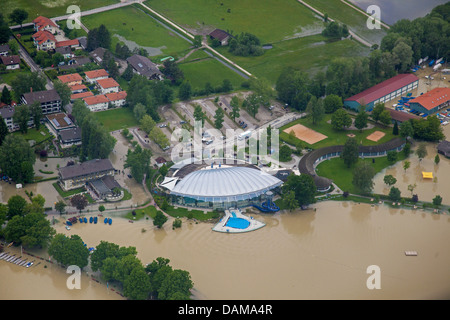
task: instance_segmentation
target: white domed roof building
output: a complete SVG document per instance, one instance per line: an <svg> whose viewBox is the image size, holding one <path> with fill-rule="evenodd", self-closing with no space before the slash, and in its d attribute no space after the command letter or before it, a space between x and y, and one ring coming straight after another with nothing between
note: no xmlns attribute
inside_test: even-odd
<svg viewBox="0 0 450 320"><path fill-rule="evenodd" d="M265 198L265 193L282 185L283 181L251 165L223 166L217 166L198 165L190 164L175 172L172 177L168 177L159 185L170 191L170 197L174 205L190 206L208 208L226 209L231 207L238 208L261 203Z"/></svg>

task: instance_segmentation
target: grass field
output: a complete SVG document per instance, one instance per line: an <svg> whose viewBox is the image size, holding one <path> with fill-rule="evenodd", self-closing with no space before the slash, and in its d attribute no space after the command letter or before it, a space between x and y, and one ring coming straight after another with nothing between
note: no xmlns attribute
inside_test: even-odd
<svg viewBox="0 0 450 320"><path fill-rule="evenodd" d="M94 117L109 131L113 131L126 128L137 126L139 125L138 121L135 118L133 113L131 109L124 107L122 108L112 109L93 113Z"/></svg>
<svg viewBox="0 0 450 320"><path fill-rule="evenodd" d="M170 55L175 57L184 55L189 51L190 43L168 30L145 13L138 7L130 6L125 7L84 17L83 22L88 29L96 28L103 24L107 27L112 37L112 42L111 47L114 48L119 41L126 43L131 50L137 46L146 48L150 56L165 56Z"/></svg>
<svg viewBox="0 0 450 320"><path fill-rule="evenodd" d="M347 134L354 134L357 141L363 145L369 146L370 145L377 145L389 141L394 138L391 127L375 126L374 128L360 131L358 130L334 130L328 122L331 118L331 114L326 114L324 119L315 125L314 126L308 118L304 118L296 120L280 128L280 137L281 139L293 144L300 140L282 131L298 123L310 128L327 136L327 138L312 145L310 145L305 142L301 142L307 146L314 149L335 145L343 145L348 138ZM376 142L367 139L365 138L375 131L381 131L385 133L385 136Z"/></svg>
<svg viewBox="0 0 450 320"><path fill-rule="evenodd" d="M213 87L221 86L224 79L229 79L233 85L233 88L238 89L245 79L215 59L210 57L203 52L207 56L202 58L201 58L199 53L194 57L188 57L192 59L200 58L202 60L184 62L179 64L180 69L183 71L185 78L189 80L193 89L203 89L206 83L210 82Z"/></svg>
<svg viewBox="0 0 450 320"><path fill-rule="evenodd" d="M52 137L52 136L48 129L45 125L41 125L39 131L34 128L28 128L27 132L28 133L24 134L19 131L15 131L13 134L22 136L25 140L29 141L31 140L35 141L35 144L39 143L43 141Z"/></svg>
<svg viewBox="0 0 450 320"><path fill-rule="evenodd" d="M19 8L26 10L28 13L28 18L23 23L30 22L40 15L50 18L60 16L73 13L74 12L67 12L67 8L71 5L75 5L79 6L81 11L85 11L91 9L113 4L120 2L120 0L92 0L88 1L84 0L1 0L2 13L6 19L14 9ZM10 23L13 25L16 23Z"/></svg>
<svg viewBox="0 0 450 320"><path fill-rule="evenodd" d="M219 1L203 0L151 0L144 3L155 10L196 34L205 34L217 28L233 31L234 35L243 32L249 32L257 36L264 43L268 43L281 40L295 35L301 33L303 27L316 23L318 20L311 11L294 0L273 0L269 1L251 0L240 1L224 0Z"/></svg>
<svg viewBox="0 0 450 320"><path fill-rule="evenodd" d="M344 163L343 159L339 158L333 158L320 163L316 168L316 173L320 176L326 177L333 180L333 182L343 191L347 191L356 194L360 194L359 190L353 186L352 182L353 176L353 170L356 164L348 168ZM387 157L376 157L374 164L372 158L359 159L358 162L364 161L370 164L374 169L376 174L379 172L393 164L387 160ZM398 152L398 161L401 161L405 159L403 152Z"/></svg>
<svg viewBox="0 0 450 320"><path fill-rule="evenodd" d="M239 65L258 77L264 77L274 84L285 67L294 67L306 71L313 74L320 70L324 70L332 59L338 57L348 57L365 55L369 55L369 49L352 40L348 39L342 41L328 42L326 38L320 35L314 35L305 37L283 41L273 44L273 48L265 51L263 55L255 57L243 57L235 56L229 53L227 47L219 48L218 51L235 62Z"/></svg>
<svg viewBox="0 0 450 320"><path fill-rule="evenodd" d="M365 39L372 43L376 43L380 44L381 40L387 33L385 28L377 29L369 29L367 26L367 21L368 17L347 5L340 0L306 0L304 1L323 13L327 13L330 18L345 24L353 31L364 39Z"/></svg>

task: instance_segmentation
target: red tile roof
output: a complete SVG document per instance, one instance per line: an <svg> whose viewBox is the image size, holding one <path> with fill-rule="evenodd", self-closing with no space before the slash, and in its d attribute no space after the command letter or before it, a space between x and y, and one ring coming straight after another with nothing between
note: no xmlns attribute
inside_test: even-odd
<svg viewBox="0 0 450 320"><path fill-rule="evenodd" d="M72 74L62 75L57 77L60 81L64 83L68 83L76 81L81 81L83 80L81 76L77 73Z"/></svg>
<svg viewBox="0 0 450 320"><path fill-rule="evenodd" d="M90 96L83 98L86 104L91 105L95 105L101 103L107 103L109 102L108 98L104 95L97 95L95 96Z"/></svg>
<svg viewBox="0 0 450 320"><path fill-rule="evenodd" d="M413 103L417 103L419 104L428 110L430 110L450 100L450 88L435 88L430 91L419 96L409 101L409 104Z"/></svg>
<svg viewBox="0 0 450 320"><path fill-rule="evenodd" d="M118 92L110 93L106 94L106 96L110 101L114 101L126 99L127 95L126 91L120 91Z"/></svg>
<svg viewBox="0 0 450 320"><path fill-rule="evenodd" d="M44 42L49 40L55 42L57 42L56 39L53 34L48 31L44 30L41 30L32 35L33 39L39 42L38 43L38 44L42 44Z"/></svg>
<svg viewBox="0 0 450 320"><path fill-rule="evenodd" d="M54 26L52 27L57 27L57 25L50 19L46 17L40 16L33 20L33 23L39 27L39 30L49 25Z"/></svg>
<svg viewBox="0 0 450 320"><path fill-rule="evenodd" d="M56 48L63 47L75 46L79 45L79 40L77 39L72 39L74 40L70 40L60 41L55 44Z"/></svg>
<svg viewBox="0 0 450 320"><path fill-rule="evenodd" d="M94 95L91 91L87 91L85 92L74 94L71 95L71 100L80 99L78 98L83 98L91 96L95 96Z"/></svg>
<svg viewBox="0 0 450 320"><path fill-rule="evenodd" d="M105 79L101 79L96 82L104 89L116 87L119 87L119 84L112 78L107 78Z"/></svg>
<svg viewBox="0 0 450 320"><path fill-rule="evenodd" d="M86 89L88 88L83 84L74 84L76 85L69 86L72 92L77 90Z"/></svg>
<svg viewBox="0 0 450 320"><path fill-rule="evenodd" d="M345 101L356 101L362 104L367 104L385 96L390 93L402 88L403 87L418 80L418 77L412 74L399 74L399 75L384 81L380 83L349 98L345 99Z"/></svg>
<svg viewBox="0 0 450 320"><path fill-rule="evenodd" d="M388 108L390 109L387 110L389 110L391 117L392 120L397 120L395 121L403 122L412 119L419 119L421 118L413 114L396 110Z"/></svg>
<svg viewBox="0 0 450 320"><path fill-rule="evenodd" d="M86 77L90 78L91 79L95 79L101 77L107 77L109 76L108 72L104 69L98 69L100 70L86 71L85 73Z"/></svg>

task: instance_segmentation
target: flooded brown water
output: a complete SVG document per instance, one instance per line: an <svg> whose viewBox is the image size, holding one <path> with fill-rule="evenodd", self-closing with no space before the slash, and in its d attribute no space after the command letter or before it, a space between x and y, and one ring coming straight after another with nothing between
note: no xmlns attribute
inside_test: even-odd
<svg viewBox="0 0 450 320"><path fill-rule="evenodd" d="M162 230L155 229L150 220L131 223L124 219L115 218L112 225L75 224L68 232L61 223L54 226L59 233L78 234L90 246L96 246L102 240L110 241L123 246L135 246L141 261L145 264L161 256L170 259L173 267L189 271L195 286L196 298L201 299L423 299L450 298L450 231L450 216L415 210L391 209L386 206L374 206L332 201L315 204L317 211L309 210L290 213L278 213L272 216L253 214L254 218L267 223L265 227L257 231L241 234L227 234L214 232L210 223L194 223L184 220L182 229L172 230L170 219ZM21 268L0 260L0 299L115 299L122 298L86 276L80 290L68 290L65 284L68 276L63 269L53 265L45 269L42 264L30 269ZM381 290L367 290L366 282L369 275L366 271L369 265L378 265L381 270ZM404 256L407 249L419 252L417 257Z"/></svg>
<svg viewBox="0 0 450 320"><path fill-rule="evenodd" d="M389 187L383 181L384 175L393 175L398 180L394 186L400 189L402 196L411 196L411 192L408 189L408 185L412 185L416 184L413 194L417 194L419 199L425 201L431 201L436 195L440 195L443 199L443 204L450 204L450 159L440 155L440 162L436 166L434 159L437 153L437 143L427 143L427 151L428 155L421 161L414 153L407 160L411 163L410 168L405 171L403 168L404 161L399 162L376 175L374 179L374 192L377 193L389 194ZM434 179L424 179L421 172L432 172ZM444 132L448 140L450 140L450 125L444 126ZM415 143L414 151L419 143Z"/></svg>

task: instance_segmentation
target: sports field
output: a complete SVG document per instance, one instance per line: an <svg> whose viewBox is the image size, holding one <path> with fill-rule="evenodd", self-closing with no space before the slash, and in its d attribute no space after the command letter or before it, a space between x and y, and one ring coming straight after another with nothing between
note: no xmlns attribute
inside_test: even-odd
<svg viewBox="0 0 450 320"><path fill-rule="evenodd" d="M294 133L297 138L308 143L309 144L314 144L322 140L327 138L328 137L324 135L300 124L297 124L293 126L288 128L287 128L283 131L289 134Z"/></svg>

